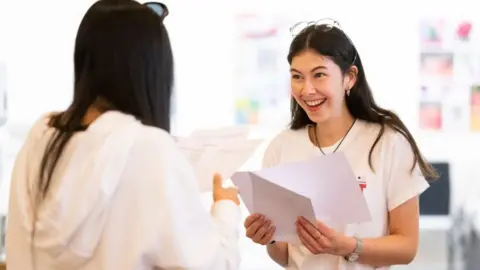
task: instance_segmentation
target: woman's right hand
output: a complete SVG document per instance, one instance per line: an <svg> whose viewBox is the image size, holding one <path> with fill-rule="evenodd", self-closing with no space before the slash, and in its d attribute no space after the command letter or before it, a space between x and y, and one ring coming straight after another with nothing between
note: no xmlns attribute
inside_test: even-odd
<svg viewBox="0 0 480 270"><path fill-rule="evenodd" d="M219 174L215 174L213 178L213 199L214 203L218 201L225 200L229 200L234 202L235 204L240 205L240 203L238 195L238 189L233 187L227 188L223 188L222 183L223 185L223 180L221 175Z"/></svg>
<svg viewBox="0 0 480 270"><path fill-rule="evenodd" d="M263 245L269 244L272 240L273 235L275 231L275 227L272 225L270 220L266 219L266 217L260 214L253 214L246 218L244 225L246 232L246 236L256 243Z"/></svg>

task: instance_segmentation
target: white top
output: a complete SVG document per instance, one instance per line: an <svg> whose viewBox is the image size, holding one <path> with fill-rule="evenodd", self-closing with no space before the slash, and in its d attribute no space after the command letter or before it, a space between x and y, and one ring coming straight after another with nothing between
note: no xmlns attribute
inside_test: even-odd
<svg viewBox="0 0 480 270"><path fill-rule="evenodd" d="M354 172L358 178L359 185L365 183L363 192L372 216L372 222L356 224L333 228L347 235L362 238L380 237L388 235L388 212L427 189L428 185L417 166L414 171L409 173L413 162L413 153L407 140L400 134L386 127L385 133L373 152L372 161L375 171L374 173L369 166L368 159L370 149L380 130L380 125L357 120L337 151L345 154ZM272 140L265 153L263 166L268 167L280 164L308 159L323 153L310 142L307 128L295 131L287 129ZM314 255L304 246L288 245L289 261L287 269L316 270L332 270L337 269L346 270L389 269L389 267L377 268L361 265L357 263L348 263L342 258L328 254ZM335 145L321 149L327 154L333 152L339 141Z"/></svg>
<svg viewBox="0 0 480 270"><path fill-rule="evenodd" d="M45 117L38 121L30 132L16 160L12 177L6 244L7 264L10 270L63 270L68 269L99 270L206 269L224 270L237 269L240 262L238 242L238 226L241 221L240 208L231 201L221 201L213 205L211 215L206 211L201 201L198 185L192 168L176 146L174 141L169 134L159 129L145 126L130 116L116 112L109 112L102 115L84 132L77 133L68 144L54 174L48 196L41 204L35 203L34 187L38 180L39 166L45 147L54 130L47 126Z"/></svg>

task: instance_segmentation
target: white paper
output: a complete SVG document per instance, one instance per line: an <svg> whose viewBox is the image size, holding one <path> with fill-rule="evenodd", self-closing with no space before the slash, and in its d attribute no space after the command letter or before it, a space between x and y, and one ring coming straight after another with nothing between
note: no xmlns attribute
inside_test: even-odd
<svg viewBox="0 0 480 270"><path fill-rule="evenodd" d="M232 127L227 127L215 129L201 129L193 131L189 137L192 138L206 138L215 140L218 139L246 139L250 132L250 128L247 126L230 126Z"/></svg>
<svg viewBox="0 0 480 270"><path fill-rule="evenodd" d="M250 212L263 214L272 221L273 225L277 228L275 237L280 241L286 241L290 243L297 243L295 226L293 226L298 216L304 216L308 219L315 217L329 225L343 225L371 221L371 216L367 204L356 178L352 171L346 158L342 152L318 157L309 160L281 165L254 172L237 172L232 177L233 183L239 187L241 197Z"/></svg>
<svg viewBox="0 0 480 270"><path fill-rule="evenodd" d="M196 133L186 138L176 137L177 145L187 158L191 165L194 167L201 191L204 192L212 190L212 181L214 173L220 173L224 179L228 179L243 165L244 165L263 140L247 140L245 134L244 129L240 128L236 129L232 128L227 129L211 130L207 132L206 130Z"/></svg>

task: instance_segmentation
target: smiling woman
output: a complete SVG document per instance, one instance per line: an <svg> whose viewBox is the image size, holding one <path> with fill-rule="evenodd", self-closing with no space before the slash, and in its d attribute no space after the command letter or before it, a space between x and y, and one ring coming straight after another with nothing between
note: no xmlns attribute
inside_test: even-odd
<svg viewBox="0 0 480 270"><path fill-rule="evenodd" d="M349 114L343 113L348 110L345 102L340 102L346 93L344 89L350 90L355 83L358 70L355 66L344 76L340 68L331 58L321 55L310 49L306 49L298 54L292 59L290 73L291 71L291 82L292 96L297 104L306 112L310 120L317 123L322 122L331 117L337 117L342 115L349 116Z"/></svg>
<svg viewBox="0 0 480 270"><path fill-rule="evenodd" d="M360 56L352 42L335 21L327 19L316 22L301 23L292 28L293 39L287 59L290 65L291 83L291 118L290 129L282 132L272 141L265 152L263 166L268 167L296 161L301 156L306 160L317 155L344 152L358 180L371 214L373 221L357 224L339 224L328 226L320 220L313 224L303 218L299 218L296 224L301 245L272 242L269 232L275 225L258 213L247 218L245 225L248 235L254 242L267 245L267 252L273 260L287 269L342 269L357 270L388 269L392 265L410 263L416 255L419 229L418 197L428 186L424 177L437 178L436 172L423 158L411 134L396 114L377 105L368 84Z"/></svg>

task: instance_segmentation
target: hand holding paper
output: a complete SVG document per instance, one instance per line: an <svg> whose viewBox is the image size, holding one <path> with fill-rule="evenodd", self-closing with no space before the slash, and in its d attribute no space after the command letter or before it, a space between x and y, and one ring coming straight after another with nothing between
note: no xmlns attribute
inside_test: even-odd
<svg viewBox="0 0 480 270"><path fill-rule="evenodd" d="M338 153L325 156L317 157L310 160L282 165L254 172L237 172L231 178L240 191L240 195L250 213L259 213L265 215L267 219L271 220L276 229L273 239L277 241L282 241L292 243L299 243L295 224L297 217L302 216L315 225L317 219L338 224L347 224L368 221L370 220L370 214L365 200L353 173L344 154Z"/></svg>
<svg viewBox="0 0 480 270"><path fill-rule="evenodd" d="M256 213L251 215L245 220L244 225L246 232L246 236L256 243L263 245L265 245L271 242L275 232L275 228L272 224L270 220L268 220L265 216Z"/></svg>
<svg viewBox="0 0 480 270"><path fill-rule="evenodd" d="M325 225L323 222L319 221L312 223L302 217L298 218L296 223L297 229L297 233L303 245L313 254L329 254L344 257L354 252L356 245L356 241L352 238L342 234Z"/></svg>
<svg viewBox="0 0 480 270"><path fill-rule="evenodd" d="M194 168L198 179L201 191L211 191L212 187L211 178L214 173L219 173L223 178L227 179L245 163L262 141L260 140L248 140L245 127L233 127L224 129L212 130L203 130L194 132L191 136L184 138L176 138L177 144L180 149L184 154Z"/></svg>

